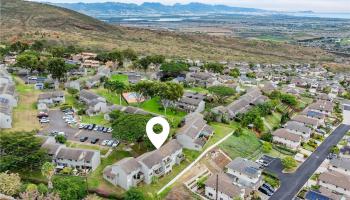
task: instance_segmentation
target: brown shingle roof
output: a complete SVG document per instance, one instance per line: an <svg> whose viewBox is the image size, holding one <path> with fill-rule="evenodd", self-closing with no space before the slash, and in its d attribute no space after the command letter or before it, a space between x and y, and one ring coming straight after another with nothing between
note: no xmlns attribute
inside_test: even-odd
<svg viewBox="0 0 350 200"><path fill-rule="evenodd" d="M321 181L329 184L334 185L341 188L348 190L350 190L350 177L344 175L338 172L324 172L326 173L322 173L319 177L319 181Z"/></svg>
<svg viewBox="0 0 350 200"><path fill-rule="evenodd" d="M299 135L291 133L286 129L281 129L283 128L279 129L278 129L271 134L274 136L278 136L276 137L284 138L284 139L296 142L300 142L301 141L301 137Z"/></svg>
<svg viewBox="0 0 350 200"><path fill-rule="evenodd" d="M218 191L223 193L231 197L231 198L240 197L241 193L243 192L241 188L239 188L239 186L233 184L233 179L231 179L228 175L224 173L219 173L221 174L214 174L209 177L205 184L208 187L210 187L214 189L215 191L216 187L216 183L218 182L218 186ZM218 181L217 182L217 177L218 179Z"/></svg>

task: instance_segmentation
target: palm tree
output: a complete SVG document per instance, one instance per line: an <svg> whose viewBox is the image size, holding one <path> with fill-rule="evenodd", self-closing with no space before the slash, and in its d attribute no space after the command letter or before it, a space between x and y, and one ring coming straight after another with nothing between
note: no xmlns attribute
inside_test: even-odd
<svg viewBox="0 0 350 200"><path fill-rule="evenodd" d="M124 82L117 80L115 81L113 81L113 83L112 90L117 92L118 95L119 93L119 103L121 106L121 99L122 93L126 91L127 90L127 86Z"/></svg>
<svg viewBox="0 0 350 200"><path fill-rule="evenodd" d="M55 167L53 163L50 162L46 162L42 165L41 169L42 175L46 176L48 180L48 188L49 190L53 188L53 185L51 180L55 172Z"/></svg>
<svg viewBox="0 0 350 200"><path fill-rule="evenodd" d="M110 92L112 90L113 82L109 80L105 81L104 85L103 85L105 89L106 89Z"/></svg>

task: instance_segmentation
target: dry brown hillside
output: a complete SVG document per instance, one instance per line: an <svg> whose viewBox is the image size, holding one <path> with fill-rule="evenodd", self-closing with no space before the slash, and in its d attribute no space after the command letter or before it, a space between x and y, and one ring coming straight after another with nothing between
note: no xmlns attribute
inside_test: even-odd
<svg viewBox="0 0 350 200"><path fill-rule="evenodd" d="M330 58L332 56L319 49L306 48L280 43L249 40L227 37L218 37L203 35L191 35L171 32L159 31L152 31L143 29L131 28L110 25L82 14L66 9L40 3L17 0L1 0L1 41L6 41L10 42L18 39L30 41L38 38L68 44L74 44L93 49L132 48L141 53L148 54L152 53L163 54L171 57L194 58L202 58L212 60L242 60L254 62L264 62L268 63L294 61L300 62L307 61L322 61Z"/></svg>

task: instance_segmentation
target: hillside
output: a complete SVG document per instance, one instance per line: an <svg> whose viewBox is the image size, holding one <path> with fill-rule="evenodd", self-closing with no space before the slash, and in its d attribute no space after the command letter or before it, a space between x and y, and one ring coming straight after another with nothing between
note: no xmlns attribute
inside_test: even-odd
<svg viewBox="0 0 350 200"><path fill-rule="evenodd" d="M35 39L44 39L53 43L73 44L94 50L120 48L125 48L130 47L143 54L163 54L170 57L177 57L198 59L219 60L231 60L257 62L280 62L295 61L299 62L308 61L321 61L330 57L323 50L317 49L306 48L280 43L238 39L239 38L218 37L195 34L191 35L162 31L156 31L134 28L129 28L110 25L85 15L67 9L40 3L17 0L1 0L1 17L0 21L1 29L1 41L11 42L17 40L24 40L29 42Z"/></svg>

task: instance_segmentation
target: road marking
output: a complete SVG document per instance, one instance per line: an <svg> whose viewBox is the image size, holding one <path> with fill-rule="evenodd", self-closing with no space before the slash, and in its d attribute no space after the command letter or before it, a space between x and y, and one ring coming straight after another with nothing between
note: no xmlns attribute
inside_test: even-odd
<svg viewBox="0 0 350 200"><path fill-rule="evenodd" d="M80 130L74 134L74 137L77 137L78 134L82 132L82 130Z"/></svg>

